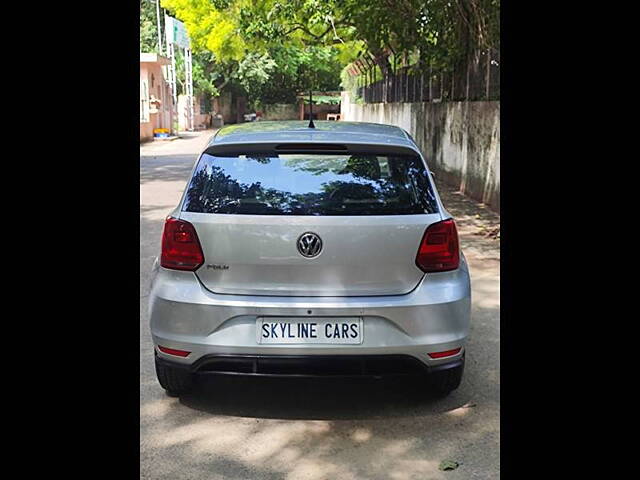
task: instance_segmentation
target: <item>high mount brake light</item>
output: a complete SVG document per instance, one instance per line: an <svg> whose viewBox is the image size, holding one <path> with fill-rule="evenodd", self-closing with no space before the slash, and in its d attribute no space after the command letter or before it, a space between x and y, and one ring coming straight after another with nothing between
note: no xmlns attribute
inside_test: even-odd
<svg viewBox="0 0 640 480"><path fill-rule="evenodd" d="M459 267L459 244L457 231L455 223L451 218L431 225L426 230L421 241L416 258L416 264L423 272L440 272L454 270Z"/></svg>
<svg viewBox="0 0 640 480"><path fill-rule="evenodd" d="M204 255L195 229L191 223L171 217L166 219L162 238L161 261L161 266L168 269L187 271L196 271L204 262Z"/></svg>

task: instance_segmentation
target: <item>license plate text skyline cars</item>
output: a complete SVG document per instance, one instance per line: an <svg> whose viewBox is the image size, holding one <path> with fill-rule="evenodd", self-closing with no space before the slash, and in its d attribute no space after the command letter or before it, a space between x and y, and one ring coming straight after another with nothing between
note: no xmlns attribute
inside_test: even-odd
<svg viewBox="0 0 640 480"><path fill-rule="evenodd" d="M257 319L256 331L258 335L257 342L263 344L317 343L322 344L362 344L362 317L353 317L340 319L334 318L329 319L315 318L284 318L270 319L262 317Z"/></svg>

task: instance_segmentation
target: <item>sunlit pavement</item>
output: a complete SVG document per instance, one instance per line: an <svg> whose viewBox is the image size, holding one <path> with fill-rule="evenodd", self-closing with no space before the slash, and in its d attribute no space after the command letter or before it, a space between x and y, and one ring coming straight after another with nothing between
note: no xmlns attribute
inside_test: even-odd
<svg viewBox="0 0 640 480"><path fill-rule="evenodd" d="M164 218L178 201L197 154L215 132L207 131L169 142L156 142L140 147L140 301L140 366L141 478L150 479L390 479L499 479L499 304L499 241L486 236L484 232L499 224L499 218L489 210L444 186L439 186L444 203L457 220L463 249L471 267L473 295L472 326L462 387L444 399L429 398L405 382L314 380L220 378L202 385L193 393L179 399L167 397L155 379L152 344L148 327L147 307L149 274L154 258L158 253ZM453 460L461 464L456 470L443 472L437 468L442 460Z"/></svg>

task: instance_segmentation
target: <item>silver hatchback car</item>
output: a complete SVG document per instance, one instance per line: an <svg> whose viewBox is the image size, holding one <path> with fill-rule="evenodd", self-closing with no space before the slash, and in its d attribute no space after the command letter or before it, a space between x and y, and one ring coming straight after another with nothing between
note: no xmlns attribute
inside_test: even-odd
<svg viewBox="0 0 640 480"><path fill-rule="evenodd" d="M470 278L466 260L460 249L455 222L443 206L426 163L414 140L402 129L387 125L350 122L317 122L313 128L305 122L256 122L225 127L214 136L197 160L181 200L164 225L161 256L154 263L149 308L158 382L171 396L186 393L200 375L325 376L361 376L414 375L436 392L445 395L460 385L465 359L464 347L470 324Z"/></svg>

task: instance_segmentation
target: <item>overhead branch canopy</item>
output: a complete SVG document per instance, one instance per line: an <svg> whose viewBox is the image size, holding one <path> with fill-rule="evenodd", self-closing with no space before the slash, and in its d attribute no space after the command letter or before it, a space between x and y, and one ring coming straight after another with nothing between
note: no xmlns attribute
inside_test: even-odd
<svg viewBox="0 0 640 480"><path fill-rule="evenodd" d="M336 89L340 70L360 58L370 58L382 74L390 73L393 61L416 64L419 68L429 65L441 68L459 63L485 49L499 47L499 0L198 0L161 0L161 6L185 23L195 52L207 51L213 63L227 67L225 84L232 82L258 95L265 94L264 88L273 92L275 81L284 88L331 90Z"/></svg>

